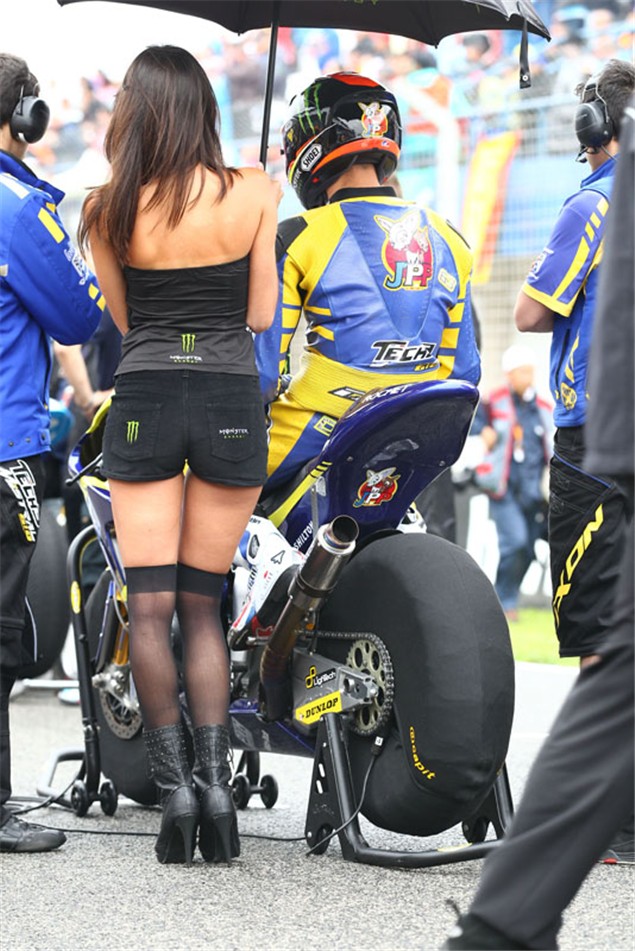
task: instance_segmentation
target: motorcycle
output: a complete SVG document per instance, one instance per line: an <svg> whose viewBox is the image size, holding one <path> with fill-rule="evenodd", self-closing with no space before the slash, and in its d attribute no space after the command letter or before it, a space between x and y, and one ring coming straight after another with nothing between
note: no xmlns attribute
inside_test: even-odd
<svg viewBox="0 0 635 951"><path fill-rule="evenodd" d="M489 580L465 550L426 531L413 500L459 457L478 402L478 389L465 381L434 381L391 386L362 395L336 424L321 453L284 486L264 491L242 537L224 587L222 609L231 663L230 732L240 759L232 783L236 807L244 809L255 792L270 809L279 795L275 777L260 774L260 754L274 752L314 759L305 835L312 852L322 852L337 833L345 858L383 865L429 865L483 856L502 836L513 810L505 766L513 713L514 667L506 619ZM107 482L100 469L106 404L68 458L71 480L80 484L92 522L70 545L68 571L85 743L82 768L69 796L72 809L83 816L97 799L106 815L115 813L119 793L148 806L157 802L154 787L146 774L139 707L129 663L125 573L118 549ZM468 844L459 850L408 852L373 849L365 842L356 819L360 812L374 826L426 838L460 823ZM108 566L84 605L81 578L82 553L96 535ZM175 619L172 638L178 659L179 635ZM485 841L491 823L498 839Z"/></svg>

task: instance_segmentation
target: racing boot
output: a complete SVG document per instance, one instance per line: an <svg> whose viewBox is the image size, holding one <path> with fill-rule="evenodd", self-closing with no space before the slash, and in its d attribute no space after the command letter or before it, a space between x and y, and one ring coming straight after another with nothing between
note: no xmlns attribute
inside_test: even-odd
<svg viewBox="0 0 635 951"><path fill-rule="evenodd" d="M192 777L200 799L199 849L206 863L224 861L230 864L232 858L240 855L240 845L235 807L231 789L230 740L228 729L221 725L206 725L194 729L194 744L195 758Z"/></svg>
<svg viewBox="0 0 635 951"><path fill-rule="evenodd" d="M198 801L192 782L192 775L188 759L184 727L181 723L143 732L148 761L149 774L157 787L163 812L160 831L155 844L155 852L160 863L192 863L199 815Z"/></svg>

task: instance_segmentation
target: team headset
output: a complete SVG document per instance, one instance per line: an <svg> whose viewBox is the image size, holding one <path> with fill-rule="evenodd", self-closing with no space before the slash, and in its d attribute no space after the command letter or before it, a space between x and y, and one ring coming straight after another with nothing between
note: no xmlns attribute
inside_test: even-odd
<svg viewBox="0 0 635 951"><path fill-rule="evenodd" d="M607 106L605 101L599 92L597 76L589 78L584 88L583 98L590 94L594 98L587 102L582 102L578 105L575 115L575 131L581 147L575 160L583 163L587 161L585 154L588 150L598 151L606 146L616 134L613 122L609 115Z"/></svg>
<svg viewBox="0 0 635 951"><path fill-rule="evenodd" d="M36 95L24 96L24 85L10 120L10 131L14 138L31 144L40 140L45 133L49 123L50 111L48 104Z"/></svg>

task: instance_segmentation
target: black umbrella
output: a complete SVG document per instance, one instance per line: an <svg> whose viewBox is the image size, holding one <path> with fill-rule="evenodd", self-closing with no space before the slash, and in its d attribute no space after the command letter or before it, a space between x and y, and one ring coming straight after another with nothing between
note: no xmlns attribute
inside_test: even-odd
<svg viewBox="0 0 635 951"><path fill-rule="evenodd" d="M520 87L530 86L527 46L529 32L549 40L550 34L529 0L112 0L112 2L133 4L196 16L216 23L237 34L260 28L271 28L271 35L264 105L260 160L265 165L278 33L278 27L331 28L398 35L436 46L445 36L465 32L491 30L517 30L522 32L520 58ZM90 0L56 0L61 6Z"/></svg>

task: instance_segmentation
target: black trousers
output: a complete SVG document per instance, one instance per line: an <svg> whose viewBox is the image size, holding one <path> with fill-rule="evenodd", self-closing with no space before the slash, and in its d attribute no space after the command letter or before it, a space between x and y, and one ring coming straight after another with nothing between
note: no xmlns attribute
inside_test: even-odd
<svg viewBox="0 0 635 951"><path fill-rule="evenodd" d="M623 542L623 529L626 519L626 499L614 479L598 477L583 470L584 427L558 428L554 442L554 453L550 463L550 487L548 527L553 595L552 608L561 657L579 657L600 653L605 639L611 631L614 593L619 571Z"/></svg>
<svg viewBox="0 0 635 951"><path fill-rule="evenodd" d="M602 660L581 672L531 770L521 802L505 841L485 860L483 874L470 912L517 942L530 948L555 949L563 913L595 863L632 814L634 793L634 602L633 521L628 526L615 600L612 631L601 650Z"/></svg>
<svg viewBox="0 0 635 951"><path fill-rule="evenodd" d="M9 696L19 670L25 660L33 660L24 656L23 637L26 625L32 626L33 622L26 598L26 592L31 559L35 549L40 521L40 511L46 475L43 457L39 455L0 463L0 806L4 805L11 795L9 715Z"/></svg>

